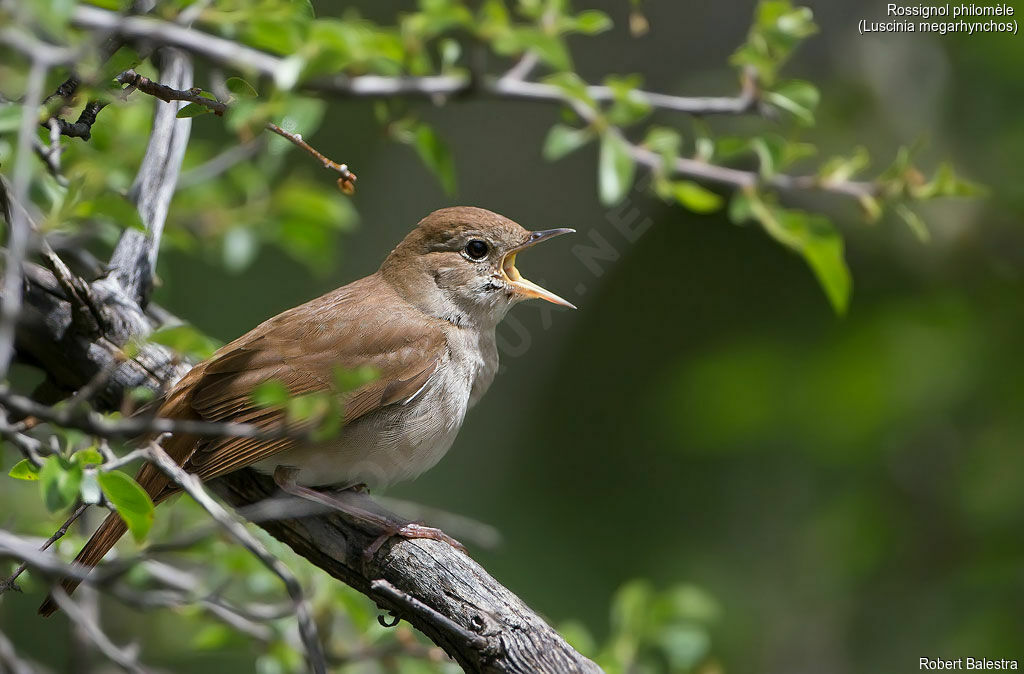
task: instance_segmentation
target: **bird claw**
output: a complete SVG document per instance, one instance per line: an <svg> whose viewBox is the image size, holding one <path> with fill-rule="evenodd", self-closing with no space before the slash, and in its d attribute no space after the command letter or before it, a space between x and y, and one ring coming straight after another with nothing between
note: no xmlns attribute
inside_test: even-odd
<svg viewBox="0 0 1024 674"><path fill-rule="evenodd" d="M457 550L463 553L467 552L465 546L439 529L415 523L409 523L395 529L386 531L373 541L364 551L364 556L367 560L372 559L387 540L395 536L399 536L408 540L415 539L429 539L449 544Z"/></svg>

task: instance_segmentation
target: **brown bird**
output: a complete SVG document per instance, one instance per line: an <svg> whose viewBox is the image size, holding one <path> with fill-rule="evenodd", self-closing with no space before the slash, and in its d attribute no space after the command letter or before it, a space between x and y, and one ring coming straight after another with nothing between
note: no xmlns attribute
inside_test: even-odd
<svg viewBox="0 0 1024 674"><path fill-rule="evenodd" d="M512 306L532 297L571 307L569 302L522 277L515 266L517 253L537 243L574 230L558 229L530 232L508 218L480 208L460 207L437 210L422 220L387 257L377 272L275 316L228 344L187 373L160 401L157 417L252 424L269 432L296 428L284 405L260 406L253 401L253 393L261 384L277 380L294 396L320 392L335 392L343 410L344 426L334 437L316 441L293 434L274 438L207 438L178 434L163 442L164 451L187 471L206 481L247 466L274 476L287 491L317 498L311 486L382 486L413 478L435 465L452 445L467 412L490 387L499 364L494 329ZM79 565L95 566L128 529L119 515L111 512L75 559ZM157 467L146 463L135 478L157 504L179 490ZM335 385L337 371L371 367L377 376L354 390L341 392ZM411 525L388 533L450 540L435 529ZM39 612L50 616L58 607L49 597ZM68 578L61 584L70 593L79 582Z"/></svg>

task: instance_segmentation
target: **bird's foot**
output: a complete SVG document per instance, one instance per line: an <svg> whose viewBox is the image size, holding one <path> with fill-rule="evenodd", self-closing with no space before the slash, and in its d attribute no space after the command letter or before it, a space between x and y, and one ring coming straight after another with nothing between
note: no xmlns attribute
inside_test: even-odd
<svg viewBox="0 0 1024 674"><path fill-rule="evenodd" d="M296 470L282 466L275 470L274 479L280 488L287 493L328 507L345 514L366 527L383 532L362 552L365 559L370 560L388 539L397 536L407 539L425 538L447 543L461 552L467 552L462 544L439 529L409 521L385 510L370 499L366 485L356 485L334 494L329 494L307 487L296 484L295 479Z"/></svg>
<svg viewBox="0 0 1024 674"><path fill-rule="evenodd" d="M409 523L385 532L372 542L363 552L365 558L370 560L387 540L395 536L407 539L429 539L449 544L458 551L466 553L466 548L460 542L439 529L416 523Z"/></svg>

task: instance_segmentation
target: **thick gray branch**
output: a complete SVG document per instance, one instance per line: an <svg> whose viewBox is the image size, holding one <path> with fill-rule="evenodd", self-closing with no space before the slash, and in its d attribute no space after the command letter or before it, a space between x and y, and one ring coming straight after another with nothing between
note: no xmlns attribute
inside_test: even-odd
<svg viewBox="0 0 1024 674"><path fill-rule="evenodd" d="M411 623L447 652L468 672L566 673L602 671L594 663L577 653L521 600L495 580L475 561L446 543L425 539L409 540L395 538L367 561L362 554L380 532L364 531L339 515L261 522L260 526L317 566L372 598L379 605ZM236 507L273 497L278 493L271 479L245 469L216 482L213 488ZM344 493L347 499L364 499L359 508L379 508L364 494Z"/></svg>
<svg viewBox="0 0 1024 674"><path fill-rule="evenodd" d="M145 156L130 193L146 228L145 232L132 229L125 230L111 258L110 265L112 278L121 284L128 295L144 307L148 301L152 288L161 237L170 202L174 192L191 129L191 118L179 119L175 117L182 104L156 101L153 127ZM192 65L186 54L174 48L163 48L157 53L161 67L160 80L177 89L190 89L193 81Z"/></svg>

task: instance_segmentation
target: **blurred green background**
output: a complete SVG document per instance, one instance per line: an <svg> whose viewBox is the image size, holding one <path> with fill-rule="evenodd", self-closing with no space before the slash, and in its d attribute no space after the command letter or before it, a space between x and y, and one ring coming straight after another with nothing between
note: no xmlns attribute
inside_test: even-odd
<svg viewBox="0 0 1024 674"><path fill-rule="evenodd" d="M683 584L706 592L710 653L704 672L916 672L919 657L1024 658L1024 363L1019 351L1024 323L1023 79L1021 38L1010 35L857 35L858 19L881 19L885 3L810 2L822 32L802 47L787 71L821 86L823 103L813 135L827 156L864 144L881 168L897 147L927 137L926 160L952 159L965 176L990 187L988 198L923 206L934 239L923 245L893 217L865 226L852 203L825 203L844 235L856 287L847 317L835 316L802 260L770 242L758 227L735 227L723 216L698 216L666 205L639 189L613 210L597 205L594 146L553 164L541 160L541 141L558 113L542 105L461 101L423 114L452 145L458 174L458 196L446 197L409 148L394 144L379 130L370 102L334 100L312 144L358 171L358 225L332 242L337 254L325 273L316 274L284 254L265 249L244 273L224 272L218 252L168 250L161 260L157 302L224 342L275 313L374 270L393 245L427 212L456 203L498 210L529 228L575 227L579 234L533 251L519 261L522 272L580 306L575 312L523 304L500 329L504 369L442 463L415 483L394 487L388 494L472 517L497 527L505 542L496 550L471 550L491 573L556 624L580 622L599 643L607 639L613 594L632 579L645 579L659 592ZM596 39L570 41L580 74L595 81L610 72L643 72L647 89L688 94L731 94L736 86L728 58L749 27L753 2L645 2L651 31L636 39L626 30L628 3L592 0L615 19L616 29ZM175 661L166 618L157 618L140 638L146 651L171 660L176 671L212 672L228 663L242 671L253 649ZM22 617L38 596L12 597L0 606L0 625L39 655L43 625ZM296 174L330 191L332 182L296 153L288 158ZM366 16L386 23L405 3L355 2ZM0 518L15 518L22 486L6 484L0 492ZM223 122L211 116L196 119L194 137L220 143ZM116 633L139 636L138 625L121 610ZM746 128L746 120L710 119L714 129ZM803 195L788 203L820 207L823 201Z"/></svg>

